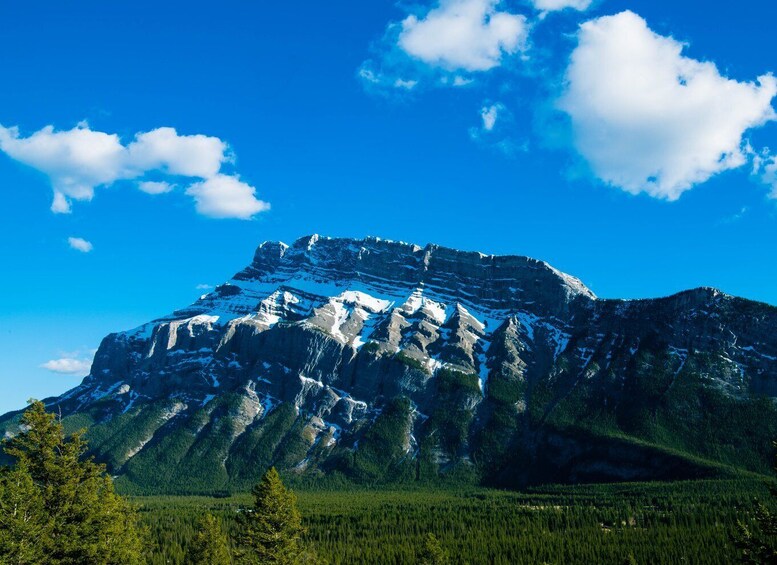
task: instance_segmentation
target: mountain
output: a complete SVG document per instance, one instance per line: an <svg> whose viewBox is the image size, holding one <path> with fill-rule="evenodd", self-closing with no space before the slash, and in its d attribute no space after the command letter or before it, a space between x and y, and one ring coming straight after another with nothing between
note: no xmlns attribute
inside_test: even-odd
<svg viewBox="0 0 777 565"><path fill-rule="evenodd" d="M746 470L766 474L772 458L771 440L777 438L777 308L703 288L651 300L600 300L577 279L529 257L488 255L370 238L357 240L309 236L288 245L272 242L260 244L250 265L188 307L132 330L108 335L99 347L90 373L78 387L45 403L62 414L69 429L86 428L93 452L129 492L204 492L246 488L271 464L308 481L374 483L393 481L468 481L505 486L535 483L704 477ZM19 412L0 417L0 434L17 431Z"/></svg>

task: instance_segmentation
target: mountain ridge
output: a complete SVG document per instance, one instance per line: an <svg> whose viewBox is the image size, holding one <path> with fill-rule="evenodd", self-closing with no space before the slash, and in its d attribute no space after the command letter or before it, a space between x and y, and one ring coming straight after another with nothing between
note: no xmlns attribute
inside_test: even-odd
<svg viewBox="0 0 777 565"><path fill-rule="evenodd" d="M251 264L189 306L128 331L106 336L82 385L46 403L61 411L70 427L85 425L95 454L127 488L155 492L201 492L246 486L258 471L271 464L310 480L343 480L372 483L394 479L439 481L455 477L508 486L540 481L617 480L706 476L722 465L767 473L776 426L775 400L777 390L777 308L703 287L655 299L599 299L579 279L558 271L545 262L522 256L502 256L371 238L324 238L313 234L288 245L269 241L258 245ZM14 413L0 418L0 432L14 433Z"/></svg>

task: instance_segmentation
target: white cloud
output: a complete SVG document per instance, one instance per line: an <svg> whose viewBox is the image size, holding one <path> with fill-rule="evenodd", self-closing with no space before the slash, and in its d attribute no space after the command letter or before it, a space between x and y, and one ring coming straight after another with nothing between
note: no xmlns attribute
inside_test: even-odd
<svg viewBox="0 0 777 565"><path fill-rule="evenodd" d="M443 68L447 70L485 71L500 65L503 56L514 54L524 48L528 35L528 25L524 16L496 10L501 0L440 0L440 4L420 19L414 15L409 16L402 22L397 44L405 53L429 65Z"/></svg>
<svg viewBox="0 0 777 565"><path fill-rule="evenodd" d="M434 5L422 12L408 16L402 21L389 23L383 38L372 47L376 57L363 62L358 73L366 88L382 93L392 92L402 95L422 85L434 84L444 87L463 87L473 82L473 74L487 71L503 65L509 57L526 51L530 27L526 17L501 8L502 0L438 0Z"/></svg>
<svg viewBox="0 0 777 565"><path fill-rule="evenodd" d="M771 75L760 76L757 83L736 81L723 77L713 63L697 61L682 55L684 44L652 32L642 18L627 10L615 16L598 18L582 24L578 35L579 43L572 54L566 74L566 89L559 102L559 107L570 115L575 146L600 180L631 193L645 192L655 197L674 200L687 190L720 172L743 165L747 160L743 147L743 133L776 118L770 102L777 93L777 80Z"/></svg>
<svg viewBox="0 0 777 565"><path fill-rule="evenodd" d="M509 157L528 150L528 143L515 138L515 122L511 111L503 104L499 102L491 103L486 101L480 109L480 125L469 129L470 138L475 142L485 147L496 150Z"/></svg>
<svg viewBox="0 0 777 565"><path fill-rule="evenodd" d="M143 192L154 195L161 194L169 192L173 190L174 186L167 182L161 181L143 181L138 183L138 188Z"/></svg>
<svg viewBox="0 0 777 565"><path fill-rule="evenodd" d="M465 86L471 84L473 81L473 79L467 78L460 76L456 75L458 76L455 76L452 82L453 86L458 86L456 87Z"/></svg>
<svg viewBox="0 0 777 565"><path fill-rule="evenodd" d="M85 375L89 373L92 363L92 359L83 359L67 357L48 361L42 364L41 367L48 370L56 373L72 375Z"/></svg>
<svg viewBox="0 0 777 565"><path fill-rule="evenodd" d="M84 253L88 253L92 251L93 247L92 243L82 238L74 237L69 237L68 240L69 245L71 248Z"/></svg>
<svg viewBox="0 0 777 565"><path fill-rule="evenodd" d="M174 189L170 183L159 181L142 181L143 176L152 171L176 177L186 177L205 180L218 179L217 183L222 183L227 176L220 172L223 165L234 161L227 143L216 137L201 135L179 135L174 128L162 127L148 132L138 133L130 143L124 145L118 135L93 130L84 122L70 130L58 131L52 126L47 126L27 137L22 137L18 129L0 126L0 149L14 159L45 173L50 179L54 193L51 209L56 213L70 213L72 201L87 201L93 199L95 188L110 185L117 181L139 179L138 188L154 195ZM254 197L255 190L235 177L233 182L249 188L242 193L250 195L241 199L242 207L237 207L233 199L221 206L221 213L215 216L221 218L237 217L245 219L256 213L248 210L266 210L267 205ZM204 208L197 206L198 210L220 208L214 205ZM234 215L222 213L230 209L234 211Z"/></svg>
<svg viewBox="0 0 777 565"><path fill-rule="evenodd" d="M118 179L127 176L126 165L126 152L117 135L94 131L82 124L68 131L55 131L53 126L47 126L26 138L21 138L17 127L7 128L0 125L0 149L11 157L48 175L51 180L54 191L53 211L61 213L70 211L69 199L82 200L91 200L96 186L110 184Z"/></svg>
<svg viewBox="0 0 777 565"><path fill-rule="evenodd" d="M772 188L769 197L773 199L777 199L777 156L771 155L768 148L753 157L753 174L757 176L761 182Z"/></svg>
<svg viewBox="0 0 777 565"><path fill-rule="evenodd" d="M200 284L196 285L195 289L200 290L209 290L214 288L213 285L207 284Z"/></svg>
<svg viewBox="0 0 777 565"><path fill-rule="evenodd" d="M215 218L236 218L247 219L256 214L270 209L270 204L257 199L255 195L255 189L249 185L240 181L238 177L223 175L217 175L192 185L187 189L186 193L195 199L197 211L201 214Z"/></svg>
<svg viewBox="0 0 777 565"><path fill-rule="evenodd" d="M141 171L162 170L174 175L191 177L210 178L218 173L223 163L231 159L227 144L218 138L201 135L180 136L174 128L162 127L149 132L137 134L134 141L127 147L128 160L132 167Z"/></svg>
<svg viewBox="0 0 777 565"><path fill-rule="evenodd" d="M415 80L408 80L397 78L394 83L395 88L401 88L411 90L419 83Z"/></svg>
<svg viewBox="0 0 777 565"><path fill-rule="evenodd" d="M500 108L500 105L494 104L495 105L485 106L481 110L482 126L484 130L489 132L493 130L497 120Z"/></svg>
<svg viewBox="0 0 777 565"><path fill-rule="evenodd" d="M586 11L591 5L593 0L532 0L532 3L536 9L546 12L558 11L569 8L580 11Z"/></svg>

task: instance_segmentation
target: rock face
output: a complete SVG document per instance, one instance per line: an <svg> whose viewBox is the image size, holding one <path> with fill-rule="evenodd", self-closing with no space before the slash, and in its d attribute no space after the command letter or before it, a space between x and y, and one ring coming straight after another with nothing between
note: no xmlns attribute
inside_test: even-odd
<svg viewBox="0 0 777 565"><path fill-rule="evenodd" d="M706 476L734 466L762 472L770 467L770 440L777 436L777 308L700 288L657 300L600 300L578 280L532 258L463 252L431 245L423 247L371 238L363 240L329 239L311 235L288 245L268 241L258 247L251 265L189 307L135 329L104 338L89 374L80 386L47 403L63 412L67 425L86 426L95 454L127 488L147 492L198 492L247 487L270 464L318 481L476 480L508 486L546 480L625 480ZM13 433L16 413L0 419L0 432Z"/></svg>

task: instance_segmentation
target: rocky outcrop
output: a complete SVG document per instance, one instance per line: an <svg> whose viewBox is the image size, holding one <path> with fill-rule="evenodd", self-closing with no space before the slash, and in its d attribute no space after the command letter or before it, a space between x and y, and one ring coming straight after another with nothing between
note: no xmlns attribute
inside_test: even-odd
<svg viewBox="0 0 777 565"><path fill-rule="evenodd" d="M656 300L600 300L578 280L534 259L458 251L433 245L424 247L372 238L356 240L309 236L287 245L270 241L259 246L250 265L188 307L130 331L109 335L100 345L90 374L79 387L50 402L75 422L89 421L94 453L128 482L155 490L205 490L241 486L256 474L246 470L274 464L301 474L336 474L373 481L381 474L409 477L466 473L505 482L537 479L536 469L552 466L554 480L599 476L630 478L660 477L658 461L671 461L672 473L680 477L683 458L660 450L669 448L700 460L761 470L768 467L770 433L776 436L773 399L777 394L777 309L703 288ZM572 444L557 439L580 429L587 433ZM759 434L735 435L758 420ZM714 419L729 421L732 428L714 428ZM169 479L148 478L162 468ZM12 415L1 426L13 433Z"/></svg>

